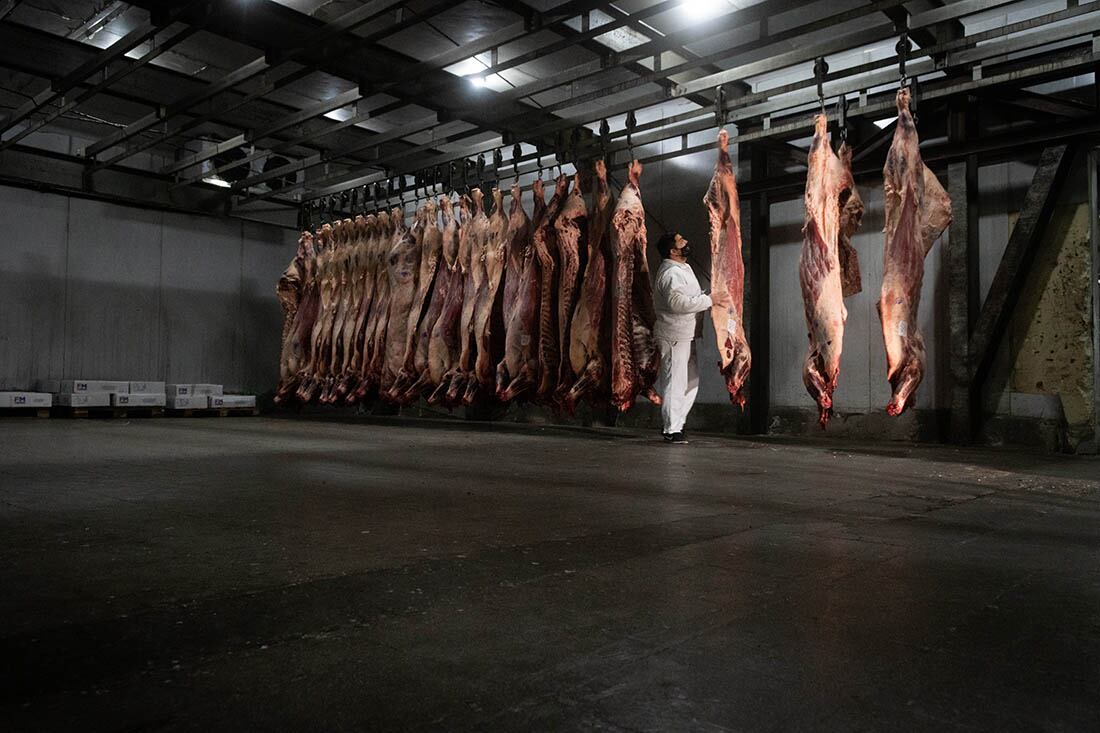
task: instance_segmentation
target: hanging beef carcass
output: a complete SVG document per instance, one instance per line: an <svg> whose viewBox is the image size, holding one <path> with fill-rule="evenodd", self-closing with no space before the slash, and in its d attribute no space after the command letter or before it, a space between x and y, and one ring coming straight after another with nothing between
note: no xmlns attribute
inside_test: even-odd
<svg viewBox="0 0 1100 733"><path fill-rule="evenodd" d="M854 178L851 171L852 148L844 141L837 152L844 170L844 174L849 184L847 200L841 200L842 207L840 215L840 235L838 252L841 271L842 295L846 298L862 291L861 274L857 252L850 241L861 225L864 211L864 204L855 187Z"/></svg>
<svg viewBox="0 0 1100 733"><path fill-rule="evenodd" d="M299 386L296 397L303 402L310 402L315 397L324 377L324 358L327 354L327 335L330 331L336 305L335 298L335 286L338 279L334 263L335 253L335 245L332 225L326 223L318 230L315 242L318 249L316 260L316 279L318 291L318 309L310 337L309 360L299 373Z"/></svg>
<svg viewBox="0 0 1100 733"><path fill-rule="evenodd" d="M396 208L391 212L384 211L379 213L377 231L372 250L371 265L373 272L373 284L368 277L368 287L372 287L373 295L364 331L362 371L362 379L355 393L355 399L360 400L379 384L385 352L385 340L390 290L388 266L388 259L392 244L396 224L402 220L402 211Z"/></svg>
<svg viewBox="0 0 1100 733"><path fill-rule="evenodd" d="M442 226L435 226L428 236L438 239L438 244L429 241L425 246L438 252L434 278L427 307L416 332L412 371L417 379L407 387L400 401L406 405L415 402L424 392L437 386L445 370L433 371L430 359L433 334L453 294L456 284L452 283L454 273L457 269L457 224L454 219L450 198L441 197L438 204ZM456 286L461 289L460 279Z"/></svg>
<svg viewBox="0 0 1100 733"><path fill-rule="evenodd" d="M534 228L533 243L540 270L539 290L540 294L538 334L539 380L536 396L541 401L550 403L556 390L561 358L557 307L558 295L558 250L555 241L555 225L557 217L568 193L568 178L561 174L557 180L555 190L540 224Z"/></svg>
<svg viewBox="0 0 1100 733"><path fill-rule="evenodd" d="M333 404L338 397L337 390L342 380L345 344L344 340L346 325L354 319L353 289L352 284L356 262L358 239L358 227L352 219L346 219L339 222L340 241L335 266L337 271L336 298L336 308L331 332L327 370L328 375L319 400L322 404Z"/></svg>
<svg viewBox="0 0 1100 733"><path fill-rule="evenodd" d="M473 323L476 348L476 356L472 378L468 380L463 401L464 405L472 405L484 394L493 394L495 357L502 349L494 347L493 323L500 320L501 301L501 284L505 266L505 253L507 245L508 219L504 212L503 196L498 187L492 190L492 211L486 223L482 241L482 257L484 280L478 296ZM498 332L495 341L502 341Z"/></svg>
<svg viewBox="0 0 1100 733"><path fill-rule="evenodd" d="M363 218L361 240L357 257L358 262L352 287L359 293L355 299L355 313L351 330L349 356L342 384L338 391L350 405L358 401L356 389L362 381L366 333L366 325L374 295L375 261L375 249L377 245L379 223L377 215L371 214Z"/></svg>
<svg viewBox="0 0 1100 733"><path fill-rule="evenodd" d="M330 401L334 402L345 397L357 382L351 368L359 349L357 334L362 303L366 293L365 280L369 227L367 219L361 215L356 217L353 223L348 266L348 285L349 293L347 307L339 337L339 362L334 370L336 377L336 387L330 394Z"/></svg>
<svg viewBox="0 0 1100 733"><path fill-rule="evenodd" d="M609 309L607 282L610 257L610 228L614 202L608 183L605 162L599 158L595 164L592 207L587 216L587 257L579 294L570 326L568 356L575 380L561 400L562 406L571 413L581 398L604 390L608 371L607 365L610 351L609 329L605 327Z"/></svg>
<svg viewBox="0 0 1100 733"><path fill-rule="evenodd" d="M640 190L641 162L634 159L628 169L628 182L623 189L612 218L611 235L614 280L612 288L612 380L611 387L613 403L622 412L633 405L638 394L644 394L656 405L661 401L653 386L659 370L660 358L653 332L656 317L646 252L647 232Z"/></svg>
<svg viewBox="0 0 1100 733"><path fill-rule="evenodd" d="M412 234L420 253L416 290L408 310L404 351L401 368L387 396L393 402L404 402L406 393L418 378L416 363L417 340L422 320L425 318L440 259L442 240L442 235L437 224L437 212L434 202L428 200L418 209Z"/></svg>
<svg viewBox="0 0 1100 733"><path fill-rule="evenodd" d="M729 140L727 131L721 129L718 140L719 154L713 177L704 200L709 215L711 262L711 282L714 295L725 294L729 300L723 305L712 305L711 313L720 359L719 365L732 403L744 408L745 398L744 388L751 368L751 353L744 330L743 307L745 273L740 232L740 207L733 168L728 148Z"/></svg>
<svg viewBox="0 0 1100 733"><path fill-rule="evenodd" d="M470 262L469 229L471 202L469 197L464 196L459 199L459 213L462 221L455 219L450 205L443 207L443 251L448 252L449 231L453 231L454 261L451 267L449 292L435 325L431 328L431 339L428 343L428 369L436 386L428 398L428 405L451 404L449 396L451 384L460 375L462 359L462 317L466 302L466 290L471 276L469 272Z"/></svg>
<svg viewBox="0 0 1100 733"><path fill-rule="evenodd" d="M386 323L384 357L379 384L380 395L388 397L404 361L409 312L417 295L420 258L419 242L410 228L406 227L399 211L398 218L387 262L389 289L389 302Z"/></svg>
<svg viewBox="0 0 1100 733"><path fill-rule="evenodd" d="M285 314L289 314L289 323L284 322L284 334L280 358L280 382L276 390L275 402L281 405L296 387L299 373L308 359L309 339L316 313L317 297L314 275L315 265L314 239L311 232L302 231L296 256L280 280L278 288Z"/></svg>
<svg viewBox="0 0 1100 733"><path fill-rule="evenodd" d="M506 283L512 285L511 292L505 287L505 340L504 355L496 368L496 394L499 401L509 402L533 387L538 376L537 339L537 319L539 307L539 278L537 261L532 242L532 226L534 221L528 218L522 206L520 186L513 185L508 234L509 269L506 273ZM532 186L535 218L540 219L546 211L542 179L537 179Z"/></svg>
<svg viewBox="0 0 1100 733"><path fill-rule="evenodd" d="M588 241L588 213L582 193L581 176L578 170L574 178L572 192L567 196L554 224L555 239L557 246L559 267L557 312L559 368L555 398L556 402L562 405L577 376L572 366L570 355L570 332L576 296L587 255Z"/></svg>
<svg viewBox="0 0 1100 733"><path fill-rule="evenodd" d="M486 281L484 253L487 240L488 220L483 207L483 192L475 187L460 207L463 214L463 225L460 231L460 250L459 261L464 270L464 295L459 328L460 353L458 363L451 371L444 401L451 407L461 403L468 383L473 377L473 366L476 353L476 341L474 327L477 305Z"/></svg>
<svg viewBox="0 0 1100 733"><path fill-rule="evenodd" d="M898 116L893 141L883 170L886 216L883 284L878 306L887 358L887 377L892 387L892 397L886 409L890 415L901 415L924 376L925 344L917 321L925 256L951 221L951 201L940 183L922 161L915 123L910 111L910 91L903 87L896 94Z"/></svg>
<svg viewBox="0 0 1100 733"><path fill-rule="evenodd" d="M839 252L841 211L852 190L851 176L829 144L826 115L818 115L815 122L815 133L809 153L805 201L804 241L800 259L800 279L810 347L803 368L803 380L808 391L818 404L820 424L825 427L832 412L832 396L837 386L847 312L843 302Z"/></svg>

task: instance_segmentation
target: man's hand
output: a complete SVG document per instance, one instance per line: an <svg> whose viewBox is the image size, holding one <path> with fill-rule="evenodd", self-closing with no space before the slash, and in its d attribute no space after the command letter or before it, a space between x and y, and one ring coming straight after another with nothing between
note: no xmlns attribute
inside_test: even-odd
<svg viewBox="0 0 1100 733"><path fill-rule="evenodd" d="M715 291L710 294L711 301L713 306L730 308L733 305L729 292L721 289L720 291Z"/></svg>

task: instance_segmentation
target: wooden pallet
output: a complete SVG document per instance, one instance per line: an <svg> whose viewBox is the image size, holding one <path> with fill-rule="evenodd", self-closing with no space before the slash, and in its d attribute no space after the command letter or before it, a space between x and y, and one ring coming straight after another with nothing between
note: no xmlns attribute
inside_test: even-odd
<svg viewBox="0 0 1100 733"><path fill-rule="evenodd" d="M130 406L126 407L79 407L55 406L52 410L54 415L60 417L77 418L120 419L163 417L165 413L165 408L155 407Z"/></svg>
<svg viewBox="0 0 1100 733"><path fill-rule="evenodd" d="M14 407L12 408L0 408L0 417L25 417L50 418L51 409L47 407Z"/></svg>

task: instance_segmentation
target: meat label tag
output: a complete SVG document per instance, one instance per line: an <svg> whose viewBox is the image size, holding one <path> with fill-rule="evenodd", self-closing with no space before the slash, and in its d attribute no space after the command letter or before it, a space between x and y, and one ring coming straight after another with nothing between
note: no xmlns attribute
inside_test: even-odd
<svg viewBox="0 0 1100 733"><path fill-rule="evenodd" d="M735 318L731 317L727 319L726 330L731 334L736 334L737 322Z"/></svg>
<svg viewBox="0 0 1100 733"><path fill-rule="evenodd" d="M528 334L524 334L520 336L520 345L524 347L528 346L531 342L531 336Z"/></svg>
<svg viewBox="0 0 1100 733"><path fill-rule="evenodd" d="M907 337L907 322L903 320L898 322L896 329L898 336L903 337Z"/></svg>

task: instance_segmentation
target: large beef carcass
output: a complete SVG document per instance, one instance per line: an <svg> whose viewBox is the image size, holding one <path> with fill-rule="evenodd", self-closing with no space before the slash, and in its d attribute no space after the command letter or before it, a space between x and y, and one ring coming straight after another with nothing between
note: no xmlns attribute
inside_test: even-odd
<svg viewBox="0 0 1100 733"><path fill-rule="evenodd" d="M312 330L315 301L314 262L313 235L307 231L302 231L296 255L280 280L277 290L284 309L284 330L280 358L280 379L275 398L277 404L283 403L296 385L298 373L308 357L309 336Z"/></svg>
<svg viewBox="0 0 1100 733"><path fill-rule="evenodd" d="M441 197L438 206L442 227L436 226L429 236L438 239L438 246L430 242L424 245L438 250L437 262L428 304L423 317L420 321L416 331L412 370L417 379L407 387L401 400L405 405L414 402L425 392L437 386L445 369L435 372L431 369L430 354L431 341L437 325L453 292L452 275L457 270L457 225L454 219L450 198ZM457 286L461 288L460 281Z"/></svg>
<svg viewBox="0 0 1100 733"><path fill-rule="evenodd" d="M336 376L336 388L331 395L331 401L344 398L357 382L352 367L359 351L358 333L361 324L359 318L366 293L367 256L370 225L366 217L360 215L356 217L353 223L353 233L349 257L348 280L349 296L347 312L343 321L342 331L340 335L340 362L335 370Z"/></svg>
<svg viewBox="0 0 1100 733"><path fill-rule="evenodd" d="M557 304L558 296L558 252L555 240L555 225L557 217L568 193L568 178L561 174L557 180L555 190L540 223L534 228L533 243L540 270L539 290L540 294L538 339L539 379L536 395L540 401L551 402L556 389L561 357L560 350Z"/></svg>
<svg viewBox="0 0 1100 733"><path fill-rule="evenodd" d="M417 294L420 259L419 241L399 217L387 261L389 288L389 303L386 327L384 357L379 384L380 395L389 398L390 392L404 361L409 311Z"/></svg>
<svg viewBox="0 0 1100 733"><path fill-rule="evenodd" d="M815 120L815 133L809 153L805 201L804 241L800 259L800 279L810 347L803 368L803 380L808 391L818 404L820 425L825 428L832 413L832 396L837 386L847 312L844 305L839 257L841 211L853 188L851 176L831 147L827 130L827 118L821 114Z"/></svg>
<svg viewBox="0 0 1100 733"><path fill-rule="evenodd" d="M721 130L718 139L719 154L713 177L703 201L710 216L711 282L714 295L724 294L728 300L724 305L713 305L710 310L720 357L719 365L732 403L744 408L745 398L744 388L751 369L751 353L744 330L743 309L745 272L740 231L740 207L733 168L728 148L729 138L726 130Z"/></svg>
<svg viewBox="0 0 1100 733"><path fill-rule="evenodd" d="M570 346L570 332L575 304L575 297L579 287L588 248L588 213L582 193L581 176L579 170L574 178L572 191L567 197L554 224L559 266L557 311L559 368L555 401L564 405L565 398L577 378L569 356Z"/></svg>
<svg viewBox="0 0 1100 733"><path fill-rule="evenodd" d="M893 140L884 169L884 181L886 216L883 284L878 306L887 358L887 377L892 387L892 397L886 409L890 415L900 415L904 410L924 376L925 344L917 321L925 256L951 221L951 201L940 183L922 161L916 127L909 108L911 92L905 88L898 90L896 98L898 117Z"/></svg>
<svg viewBox="0 0 1100 733"><path fill-rule="evenodd" d="M318 291L318 308L310 337L309 360L300 371L297 398L303 402L312 401L325 375L323 363L327 354L327 334L330 332L336 306L336 290L337 274L334 263L335 253L335 243L332 225L326 223L318 230L315 242L318 249L316 260L316 279Z"/></svg>
<svg viewBox="0 0 1100 733"><path fill-rule="evenodd" d="M475 308L474 325L476 350L473 378L469 379L463 401L467 405L473 405L483 393L493 394L495 357L501 350L499 346L494 348L495 342L501 341L499 331L494 335L493 323L501 319L501 284L504 272L509 218L505 216L502 192L496 187L492 191L493 204L491 213L485 225L482 248L484 279Z"/></svg>
<svg viewBox="0 0 1100 733"><path fill-rule="evenodd" d="M355 399L363 399L380 381L385 352L385 338L389 308L390 294L388 259L392 245L396 225L402 221L402 211L396 208L389 212L384 211L379 213L377 235L374 241L371 258L373 273L373 296L364 331L364 353L362 363L362 380L355 393Z"/></svg>
<svg viewBox="0 0 1100 733"><path fill-rule="evenodd" d="M408 311L406 328L405 351L400 371L388 394L390 401L403 402L409 387L417 381L419 375L416 366L417 341L422 321L430 304L429 300L435 281L441 253L442 235L437 224L437 212L434 202L428 200L417 211L413 237L420 251L419 268L416 291Z"/></svg>
<svg viewBox="0 0 1100 733"><path fill-rule="evenodd" d="M343 375L344 351L351 344L345 344L344 338L349 324L354 322L354 300L353 283L355 274L358 240L358 227L352 219L345 219L338 223L339 241L338 254L334 263L337 271L336 304L330 340L327 371L328 375L319 401L324 404L333 404L338 396L337 389L341 386Z"/></svg>
<svg viewBox="0 0 1100 733"><path fill-rule="evenodd" d="M440 201L443 238L443 251L446 264L447 290L438 316L432 328L428 344L427 363L430 382L427 387L435 387L428 399L429 404L439 404L445 401L447 392L458 367L461 351L460 335L462 310L465 302L466 274L462 256L468 257L468 251L465 245L465 214L469 210L465 199L460 200L460 210L464 215L461 226L454 215L452 204L447 197Z"/></svg>
<svg viewBox="0 0 1100 733"><path fill-rule="evenodd" d="M371 214L361 218L361 240L358 248L356 269L352 288L358 293L355 297L355 312L351 324L350 347L341 386L337 389L349 404L354 404L358 399L356 389L363 379L363 366L366 332L366 325L374 295L375 261L379 224L377 216Z"/></svg>
<svg viewBox="0 0 1100 733"><path fill-rule="evenodd" d="M628 183L624 186L612 217L611 238L613 261L611 366L612 370L611 392L614 404L621 412L630 409L639 394L643 394L655 404L660 404L661 400L654 387L661 360L653 333L656 317L646 252L647 232L640 190L641 162L634 159L628 169Z"/></svg>
<svg viewBox="0 0 1100 733"><path fill-rule="evenodd" d="M496 368L496 394L499 401L508 402L534 386L538 374L537 343L537 320L539 301L539 285L538 268L532 241L532 222L522 207L521 190L518 183L513 186L508 235L509 269L506 273L506 284L513 285L511 292L505 290L505 339L504 354ZM545 205L542 180L538 178L532 186L535 205L534 210L536 218L544 213ZM511 307L507 304L511 296Z"/></svg>
<svg viewBox="0 0 1100 733"><path fill-rule="evenodd" d="M460 352L457 365L450 371L444 402L451 407L460 404L468 383L473 377L472 371L476 350L474 327L476 308L486 281L484 255L487 236L488 221L483 204L483 192L475 187L459 206L463 216L463 225L460 230L459 249L459 261L463 270L464 290L459 329Z"/></svg>
<svg viewBox="0 0 1100 733"><path fill-rule="evenodd" d="M609 329L605 328L610 305L607 295L607 278L611 256L610 229L614 203L607 177L606 166L601 158L595 164L592 207L587 216L587 256L580 291L570 326L568 356L575 381L561 399L561 405L571 413L580 399L604 390L608 374L608 361L610 353Z"/></svg>

